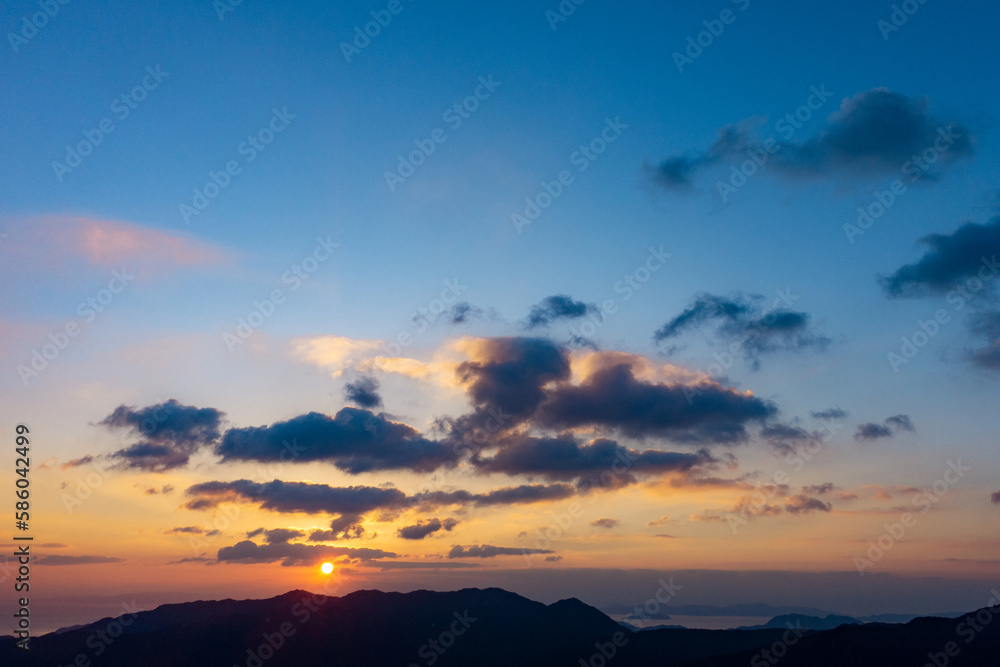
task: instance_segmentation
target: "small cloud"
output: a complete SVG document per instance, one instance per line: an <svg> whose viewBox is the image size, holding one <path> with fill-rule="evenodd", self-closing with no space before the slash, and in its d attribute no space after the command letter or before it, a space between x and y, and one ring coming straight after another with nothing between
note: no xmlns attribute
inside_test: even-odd
<svg viewBox="0 0 1000 667"><path fill-rule="evenodd" d="M75 556L55 555L39 557L34 563L41 565L56 566L89 565L94 564L107 564L124 562L123 558L87 555Z"/></svg>
<svg viewBox="0 0 1000 667"><path fill-rule="evenodd" d="M655 527L659 526L666 525L672 522L671 517L664 515L647 523L647 527Z"/></svg>
<svg viewBox="0 0 1000 667"><path fill-rule="evenodd" d="M559 555L555 555L557 556L547 556L544 560L547 562L557 562L562 561L563 557Z"/></svg>
<svg viewBox="0 0 1000 667"><path fill-rule="evenodd" d="M607 529L613 529L620 526L621 524L620 520L615 519L611 518L600 518L590 523L591 526L596 527Z"/></svg>
<svg viewBox="0 0 1000 667"><path fill-rule="evenodd" d="M448 559L465 558L493 558L499 556L530 555L531 554L554 554L553 550L538 549L502 547L490 545L474 545L468 546L454 545L448 553Z"/></svg>
<svg viewBox="0 0 1000 667"><path fill-rule="evenodd" d="M912 432L915 430L911 420L908 415L898 415L887 418L883 424L871 423L859 424L853 438L858 441L872 441L885 438L890 438L901 431L908 431Z"/></svg>
<svg viewBox="0 0 1000 667"><path fill-rule="evenodd" d="M814 419L825 420L832 420L843 419L849 416L847 412L839 408L833 408L827 410L816 412L812 412L811 415Z"/></svg>
<svg viewBox="0 0 1000 667"><path fill-rule="evenodd" d="M991 499L993 504L997 504L1000 505L1000 491L999 491L992 493Z"/></svg>
<svg viewBox="0 0 1000 667"><path fill-rule="evenodd" d="M379 381L373 376L364 376L354 382L349 383L345 386L344 391L345 399L362 408L369 409L377 408L382 406L383 402L382 398L378 392L380 385Z"/></svg>
<svg viewBox="0 0 1000 667"><path fill-rule="evenodd" d="M574 301L571 297L564 295L554 295L546 298L532 308L527 319L526 328L531 329L547 326L560 319L577 319L583 317L596 308L580 301Z"/></svg>
<svg viewBox="0 0 1000 667"><path fill-rule="evenodd" d="M399 529L397 533L399 537L409 540L421 540L437 532L442 530L450 532L460 522L452 518L442 520L435 518L428 521L418 521L417 524L403 527Z"/></svg>

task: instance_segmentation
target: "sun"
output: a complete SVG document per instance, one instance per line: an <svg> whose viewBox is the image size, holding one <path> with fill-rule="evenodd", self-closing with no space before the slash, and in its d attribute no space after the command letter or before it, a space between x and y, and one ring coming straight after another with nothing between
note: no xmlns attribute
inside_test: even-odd
<svg viewBox="0 0 1000 667"><path fill-rule="evenodd" d="M321 570L324 574L330 574L334 571L334 566L331 562L322 563Z"/></svg>

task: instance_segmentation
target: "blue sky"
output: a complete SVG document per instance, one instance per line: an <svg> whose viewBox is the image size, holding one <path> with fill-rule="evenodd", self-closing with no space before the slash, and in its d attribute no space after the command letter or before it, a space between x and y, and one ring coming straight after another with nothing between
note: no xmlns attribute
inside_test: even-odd
<svg viewBox="0 0 1000 667"><path fill-rule="evenodd" d="M461 380L428 380L373 364L375 345L414 332L413 344L398 356L433 367L490 357L467 341L540 336L580 356L568 333L584 320L565 313L545 329L526 329L530 308L557 294L584 306L614 300L618 310L590 340L593 347L713 376L713 382L775 402L783 424L814 430L813 412L839 407L849 415L828 461L809 470L809 485L930 485L950 457L977 461L975 477L948 501L964 532L947 538L925 529L933 558L915 557L898 571L933 573L949 548L970 560L983 560L976 534L995 524L996 365L971 363L968 352L997 344L970 320L996 313L994 286L975 302L956 309L928 278L910 282L931 295L891 300L878 281L928 253L917 240L975 223L988 256L998 207L995 65L995 3L928 1L885 39L879 20L892 21L893 5L854 1L831 5L714 1L672 5L583 3L563 22L549 22L559 3L510 2L495 6L400 1L401 11L347 61L343 44L388 4L245 1L220 16L218 4L205 0L133 5L67 3L27 41L6 36L0 71L0 145L9 158L0 164L0 216L5 347L0 388L19 421L53 422L52 454L64 462L113 448L94 426L120 404L149 407L175 397L183 405L219 408L236 427L269 424L314 410L333 415L342 407L342 384L369 372L381 380L386 413L426 434L435 418L469 410ZM788 344L714 373L713 356L735 341L725 319L710 319L659 345L652 334L708 293L745 305L755 293L764 312L782 291L797 297L780 308L806 315L809 333L826 344ZM903 173L890 138L908 126L918 141L956 123L965 138L852 243L844 229ZM138 276L39 377L23 382L18 369L123 267ZM808 102L815 88L831 92L770 162L725 202L715 184L746 159L743 149L776 134L776 123ZM438 298L449 280L462 286L460 297L485 315L455 326L445 316L418 334L410 315ZM887 357L941 308L951 319L918 355L895 371ZM231 353L223 337L277 289L287 298L242 347ZM728 475L769 474L780 462L755 431ZM574 180L534 222L518 232L511 219L566 169ZM390 190L385 176L440 128L446 138L405 181ZM615 287L661 246L672 257L628 300ZM233 160L240 170L201 213L185 218L181 209ZM115 127L69 174L52 167L107 118ZM903 413L916 425L875 442L852 439L856 427ZM319 238L340 245L298 289L282 277L314 252ZM306 361L301 349L328 336L350 341L351 359ZM848 121L879 102L904 114L867 136ZM681 72L674 58L721 16L731 20ZM17 34L39 5L17 0L5 8L4 31ZM578 150L597 139L611 122L614 141L581 172ZM249 161L245 142L271 124L277 110L281 131ZM485 99L455 128L446 113L478 90ZM762 550L745 562L716 562L719 569L786 563ZM702 159L676 183L664 183L664 164ZM684 447L681 443L618 434L639 448ZM196 474L236 479L224 464L204 461ZM115 100L144 84L126 118ZM727 126L739 134L739 149L715 144ZM815 563L815 570L853 569L849 560ZM326 479L305 466L286 479ZM125 467L122 479L163 473ZM982 561L976 575L996 575L996 564ZM596 565L588 546L575 565ZM458 540L501 539L485 532ZM487 484L466 470L468 483Z"/></svg>

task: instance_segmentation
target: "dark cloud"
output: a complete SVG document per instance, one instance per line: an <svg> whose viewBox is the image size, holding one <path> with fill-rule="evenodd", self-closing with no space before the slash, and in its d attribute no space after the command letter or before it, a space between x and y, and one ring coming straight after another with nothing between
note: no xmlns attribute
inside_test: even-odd
<svg viewBox="0 0 1000 667"><path fill-rule="evenodd" d="M449 550L448 559L465 558L493 558L499 556L534 554L552 554L556 552L550 550L540 549L518 548L501 547L489 545L472 545L467 547L456 545Z"/></svg>
<svg viewBox="0 0 1000 667"><path fill-rule="evenodd" d="M760 354L778 351L795 351L811 348L822 351L830 344L830 339L813 331L809 314L778 308L766 312L760 307L761 296L737 294L729 298L710 294L702 294L697 296L688 308L654 333L654 341L661 342L678 337L685 332L710 323L718 323L715 334L728 342L740 342L742 354L757 367Z"/></svg>
<svg viewBox="0 0 1000 667"><path fill-rule="evenodd" d="M769 423L761 430L760 435L775 451L785 453L792 453L802 446L819 438L817 434L808 432L802 428L778 423Z"/></svg>
<svg viewBox="0 0 1000 667"><path fill-rule="evenodd" d="M950 123L931 115L927 98L911 97L882 88L875 88L844 100L839 110L829 117L825 126L812 138L801 143L758 138L760 119L749 119L722 129L717 140L705 151L674 155L662 161L656 170L656 180L667 189L682 192L692 190L695 178L709 167L720 164L735 164L746 161L750 155L765 151L776 174L792 177L904 172L913 179L936 176L942 167L960 157L967 157L975 152L975 137L969 129L960 123ZM926 151L935 150L935 166L914 161Z"/></svg>
<svg viewBox="0 0 1000 667"><path fill-rule="evenodd" d="M900 414L890 417L886 419L886 425L892 427L897 431L908 431L912 432L915 430L909 416Z"/></svg>
<svg viewBox="0 0 1000 667"><path fill-rule="evenodd" d="M474 405L481 410L498 410L517 418L528 418L545 398L544 387L551 382L568 379L570 374L570 363L565 351L558 345L546 339L505 337L490 339L482 342L481 359L462 363L457 370L458 377L466 386Z"/></svg>
<svg viewBox="0 0 1000 667"><path fill-rule="evenodd" d="M987 370L1000 371L1000 311L987 311L973 314L969 321L971 333L985 340L986 345L968 352L968 359L976 365Z"/></svg>
<svg viewBox="0 0 1000 667"><path fill-rule="evenodd" d="M777 414L777 408L771 403L749 394L727 389L716 383L704 382L696 385L648 383L637 379L628 365L620 364L598 370L577 385L560 385L549 391L549 399L540 409L538 420L543 425L559 428L573 428L591 426L617 429L629 437L661 436L688 443L736 443L747 440L745 424L752 421L763 421Z"/></svg>
<svg viewBox="0 0 1000 667"><path fill-rule="evenodd" d="M205 533L205 529L195 526L188 526L186 527L177 527L164 531L164 534L196 534L201 535Z"/></svg>
<svg viewBox="0 0 1000 667"><path fill-rule="evenodd" d="M544 560L547 562L558 562L560 561L564 558L561 556L555 555L557 556L547 556Z"/></svg>
<svg viewBox="0 0 1000 667"><path fill-rule="evenodd" d="M838 489L833 483L828 482L820 485L803 486L803 493L814 495L825 495Z"/></svg>
<svg viewBox="0 0 1000 667"><path fill-rule="evenodd" d="M858 426L854 438L856 440L874 440L891 437L894 433L892 429L885 425L873 423L866 423Z"/></svg>
<svg viewBox="0 0 1000 667"><path fill-rule="evenodd" d="M655 450L636 451L623 447L613 440L599 439L583 445L570 435L551 438L516 435L505 439L502 446L489 458L478 455L472 458L473 465L482 473L498 473L537 476L550 480L565 481L598 478L605 472L623 482L635 482L632 473L658 474L668 472L685 472L711 461L707 454L678 453Z"/></svg>
<svg viewBox="0 0 1000 667"><path fill-rule="evenodd" d="M139 409L122 405L98 424L113 430L123 430L138 438L137 442L110 455L112 459L117 459L122 467L160 472L184 466L189 462L190 456L200 449L215 443L220 436L220 426L225 414L213 408L198 408L182 405L173 399L166 402Z"/></svg>
<svg viewBox="0 0 1000 667"><path fill-rule="evenodd" d="M881 279L883 287L890 298L908 297L944 294L956 289L966 289L965 296L989 288L1000 269L996 257L1000 250L1000 216L985 224L966 223L951 234L932 234L920 239L919 243L928 248L923 257L915 263L905 265L889 276Z"/></svg>
<svg viewBox="0 0 1000 667"><path fill-rule="evenodd" d="M788 498L784 506L784 510L791 514L803 514L813 512L823 512L827 513L832 511L832 505L816 498L801 494Z"/></svg>
<svg viewBox="0 0 1000 667"><path fill-rule="evenodd" d="M230 429L215 450L225 461L279 461L290 462L330 461L341 470L353 474L375 471L404 469L420 472L429 472L456 463L458 456L451 445L426 439L415 429L405 424L391 421L384 415L376 415L367 410L345 407L334 418L314 412L268 426Z"/></svg>
<svg viewBox="0 0 1000 667"><path fill-rule="evenodd" d="M596 308L583 302L575 301L570 297L565 295L554 295L544 299L538 304L532 307L527 320L526 327L530 329L547 326L553 322L562 319L574 319L583 317Z"/></svg>
<svg viewBox="0 0 1000 667"><path fill-rule="evenodd" d="M87 555L76 556L56 555L40 556L32 562L36 563L34 564L52 566L65 566L120 563L125 561L122 558Z"/></svg>
<svg viewBox="0 0 1000 667"><path fill-rule="evenodd" d="M915 431L912 421L908 415L895 415L885 420L884 424L870 423L865 423L858 426L855 434L854 439L859 441L863 440L868 441L892 437L897 433L901 431Z"/></svg>
<svg viewBox="0 0 1000 667"><path fill-rule="evenodd" d="M814 419L827 420L832 420L843 419L849 416L847 412L839 408L830 409L818 412L812 412L811 415Z"/></svg>
<svg viewBox="0 0 1000 667"><path fill-rule="evenodd" d="M302 482L286 482L279 480L263 483L246 480L239 480L231 482L206 482L191 486L186 493L195 499L186 504L189 509L201 509L219 504L228 500L241 500L258 504L263 509L280 513L335 514L356 514L393 506L405 499L405 494L397 489L361 486L347 487L333 487L323 484L314 484ZM210 505L198 503L206 500Z"/></svg>
<svg viewBox="0 0 1000 667"><path fill-rule="evenodd" d="M621 525L621 521L617 519L609 518L600 518L590 523L591 527L597 527L607 529L613 529L618 527Z"/></svg>
<svg viewBox="0 0 1000 667"><path fill-rule="evenodd" d="M444 507L456 505L483 507L526 504L567 499L577 494L578 490L570 484L554 484L548 485L534 484L502 488L479 494L463 490L453 491L435 491L422 493L413 497L413 503L428 507Z"/></svg>
<svg viewBox="0 0 1000 667"><path fill-rule="evenodd" d="M260 528L247 533L247 537L252 538L263 534L266 544L277 544L289 542L294 539L304 537L305 533L302 530L281 528L277 529L269 529Z"/></svg>
<svg viewBox="0 0 1000 667"><path fill-rule="evenodd" d="M159 488L154 487L145 489L145 495L156 495L160 494L167 495L171 494L176 488L172 485L169 484Z"/></svg>
<svg viewBox="0 0 1000 667"><path fill-rule="evenodd" d="M468 302L461 302L454 305L449 312L450 323L455 324L462 324L474 319L481 319L485 316L485 312L480 308L473 305Z"/></svg>
<svg viewBox="0 0 1000 667"><path fill-rule="evenodd" d="M344 392L345 400L349 401L362 408L369 409L377 408L382 406L383 401L379 391L380 384L376 377L370 376L364 376L353 382L346 384L344 388Z"/></svg>
<svg viewBox="0 0 1000 667"><path fill-rule="evenodd" d="M404 539L411 540L421 540L438 531L450 531L460 522L452 517L443 521L437 518L426 521L418 521L417 524L403 527L398 530L398 536Z"/></svg>
<svg viewBox="0 0 1000 667"><path fill-rule="evenodd" d="M325 560L341 557L364 562L388 558L396 558L398 554L378 549L338 547L323 545L311 545L300 543L279 542L260 545L246 539L234 545L221 548L216 559L221 562L227 562L247 564L267 563L282 561L282 566L309 566L316 565Z"/></svg>
<svg viewBox="0 0 1000 667"><path fill-rule="evenodd" d="M998 492L993 493L991 497L992 503L995 504L1000 504L1000 491L996 491Z"/></svg>
<svg viewBox="0 0 1000 667"><path fill-rule="evenodd" d="M679 191L691 190L695 174L707 167L733 156L740 155L745 151L754 147L757 143L753 135L753 128L757 125L757 121L750 119L739 124L727 126L721 129L717 140L704 152L677 155L667 158L658 165L655 171L656 180L667 189Z"/></svg>

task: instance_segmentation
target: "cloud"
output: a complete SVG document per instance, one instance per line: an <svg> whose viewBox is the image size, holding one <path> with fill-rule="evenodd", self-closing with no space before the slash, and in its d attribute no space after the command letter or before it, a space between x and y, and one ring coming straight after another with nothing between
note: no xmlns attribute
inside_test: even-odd
<svg viewBox="0 0 1000 667"><path fill-rule="evenodd" d="M832 483L828 482L823 484L817 485L804 486L802 489L804 493L815 495L825 495L834 492L838 488Z"/></svg>
<svg viewBox="0 0 1000 667"><path fill-rule="evenodd" d="M311 566L332 558L343 557L364 562L388 558L396 558L397 554L379 549L338 547L323 545L311 545L300 543L279 542L260 545L246 539L232 546L221 547L217 556L217 561L247 564L269 563L281 560L283 566Z"/></svg>
<svg viewBox="0 0 1000 667"><path fill-rule="evenodd" d="M556 481L584 480L590 478L602 481L602 472L623 482L635 482L631 473L659 474L669 472L686 472L712 460L704 453L678 453L653 450L638 451L623 447L613 440L597 439L583 445L567 434L554 439L517 434L504 439L499 449L490 457L474 456L472 462L479 472L537 476Z"/></svg>
<svg viewBox="0 0 1000 667"><path fill-rule="evenodd" d="M777 414L776 406L749 393L741 393L706 380L696 383L652 383L637 379L632 368L625 363L597 370L578 385L560 385L552 389L538 416L539 423L556 428L573 428L591 426L615 429L630 437L661 436L688 443L719 443L732 444L747 440L745 424L752 421L763 421Z"/></svg>
<svg viewBox="0 0 1000 667"><path fill-rule="evenodd" d="M493 558L499 556L521 555L532 554L551 554L556 553L553 550L521 548L513 548L488 545L475 545L467 546L454 545L448 553L448 559L465 558Z"/></svg>
<svg viewBox="0 0 1000 667"><path fill-rule="evenodd" d="M870 423L859 424L853 438L858 441L872 441L880 439L893 437L897 433L901 431L909 431L911 432L915 430L911 420L908 415L895 415L885 420L884 424Z"/></svg>
<svg viewBox="0 0 1000 667"><path fill-rule="evenodd" d="M583 302L575 301L570 297L565 295L555 295L544 298L539 304L532 307L527 319L526 328L531 329L548 326L553 322L562 319L575 319L583 317L595 308Z"/></svg>
<svg viewBox="0 0 1000 667"><path fill-rule="evenodd" d="M822 351L830 344L831 339L813 331L810 315L776 307L764 313L759 304L762 297L739 293L731 297L724 297L705 293L698 295L688 308L661 327L654 335L655 342L661 342L679 337L685 332L713 322L719 323L714 334L727 341L739 342L743 356L758 368L760 355L777 351L797 351L810 348Z"/></svg>
<svg viewBox="0 0 1000 667"><path fill-rule="evenodd" d="M381 407L383 403L382 398L378 392L380 385L378 379L372 376L364 376L353 382L346 384L344 390L345 399L353 403L362 408L369 409Z"/></svg>
<svg viewBox="0 0 1000 667"><path fill-rule="evenodd" d="M200 535L205 533L205 529L195 526L188 526L186 527L177 527L164 531L164 534L196 534Z"/></svg>
<svg viewBox="0 0 1000 667"><path fill-rule="evenodd" d="M192 237L159 230L131 222L76 216L55 215L30 218L15 222L20 231L4 241L9 257L15 256L15 264L20 265L22 259L36 265L40 263L48 270L67 271L78 268L81 262L86 266L137 272L141 266L140 277L204 266L222 266L232 262L228 253Z"/></svg>
<svg viewBox="0 0 1000 667"><path fill-rule="evenodd" d="M545 398L544 387L551 382L568 379L570 372L570 362L564 350L552 341L540 338L505 338L481 339L471 345L474 359L460 364L457 370L458 377L465 386L475 407L484 410L499 410L516 418L528 418Z"/></svg>
<svg viewBox="0 0 1000 667"><path fill-rule="evenodd" d="M118 460L121 467L160 472L187 465L192 455L200 449L216 442L220 436L220 426L225 414L213 408L198 408L182 405L172 398L166 402L139 409L122 405L98 424L112 430L123 430L138 438L138 442L111 454L110 458ZM72 462L78 466L89 457Z"/></svg>
<svg viewBox="0 0 1000 667"><path fill-rule="evenodd" d="M814 419L825 420L834 420L843 419L849 416L847 412L839 408L833 408L823 411L810 413Z"/></svg>
<svg viewBox="0 0 1000 667"><path fill-rule="evenodd" d="M920 239L919 243L928 249L919 261L903 266L891 275L881 279L884 290L890 298L914 297L945 294L955 289L966 290L965 297L981 291L995 278L1000 270L996 257L1000 250L1000 215L986 224L966 223L951 234L931 234Z"/></svg>
<svg viewBox="0 0 1000 667"><path fill-rule="evenodd" d="M892 429L887 426L873 423L866 423L858 426L854 438L856 440L874 440L891 437L894 433Z"/></svg>
<svg viewBox="0 0 1000 667"><path fill-rule="evenodd" d="M49 555L37 558L34 563L39 565L56 566L65 566L118 563L124 562L123 558L87 555L76 556L56 555Z"/></svg>
<svg viewBox="0 0 1000 667"><path fill-rule="evenodd" d="M969 320L971 332L986 341L986 345L967 353L968 359L974 364L987 370L1000 371L1000 311L988 311L974 314Z"/></svg>
<svg viewBox="0 0 1000 667"><path fill-rule="evenodd" d="M647 523L647 527L655 527L670 524L672 521L671 517L665 515L651 521Z"/></svg>
<svg viewBox="0 0 1000 667"><path fill-rule="evenodd" d="M229 429L215 450L225 461L291 461L298 462L329 461L341 470L353 474L375 471L406 469L417 472L430 472L446 465L455 465L459 455L449 444L426 439L415 429L405 424L391 421L384 415L377 415L367 410L345 407L333 417L314 412L268 426Z"/></svg>
<svg viewBox="0 0 1000 667"><path fill-rule="evenodd" d="M787 499L784 507L785 511L791 514L803 514L813 512L822 512L829 513L832 509L832 504L821 501L819 498L810 497L804 494L799 494Z"/></svg>
<svg viewBox="0 0 1000 667"><path fill-rule="evenodd" d="M564 558L561 556L557 555L555 556L548 556L544 559L546 563L547 562L558 562L562 560Z"/></svg>
<svg viewBox="0 0 1000 667"><path fill-rule="evenodd" d="M618 527L621 525L621 521L617 519L609 518L600 518L593 521L589 524L593 527L597 527L607 529L613 529Z"/></svg>
<svg viewBox="0 0 1000 667"><path fill-rule="evenodd" d="M526 504L567 499L577 494L579 490L568 484L533 484L499 488L485 493L473 493L465 490L451 491L436 491L421 493L411 499L413 503L428 507L442 507L454 505L468 505L479 507Z"/></svg>
<svg viewBox="0 0 1000 667"><path fill-rule="evenodd" d="M167 495L171 494L175 489L174 485L168 484L162 487L158 488L154 487L145 489L144 493L147 495L156 495L160 494Z"/></svg>
<svg viewBox="0 0 1000 667"><path fill-rule="evenodd" d="M443 521L437 518L427 521L418 521L416 524L400 528L397 533L399 537L409 540L421 540L429 536L434 533L442 530L450 532L460 521L450 518Z"/></svg>
<svg viewBox="0 0 1000 667"><path fill-rule="evenodd" d="M976 140L971 131L961 123L945 121L931 114L929 99L922 97L912 97L882 88L875 88L843 100L841 107L828 118L824 127L812 138L800 143L781 141L775 151L775 137L762 142L757 136L762 120L755 117L721 129L717 140L706 150L677 154L663 160L655 170L656 180L666 189L679 192L692 191L696 176L714 165L744 162L750 154L766 151L774 174L786 177L823 177L847 174L872 174L900 172L913 160L929 149L937 150L938 171L923 170L914 163L906 174L934 177L942 167L960 157L974 154Z"/></svg>
<svg viewBox="0 0 1000 667"><path fill-rule="evenodd" d="M259 528L246 533L247 538L252 538L263 535L267 544L276 544L290 542L292 539L304 537L306 533L297 529L290 529L282 528L269 530L264 528Z"/></svg>
<svg viewBox="0 0 1000 667"><path fill-rule="evenodd" d="M993 504L1000 504L1000 491L996 491L998 492L994 492L991 496L991 499Z"/></svg>
<svg viewBox="0 0 1000 667"><path fill-rule="evenodd" d="M482 309L467 302L461 302L454 305L448 313L448 317L451 324L462 324L475 319L481 319L487 315Z"/></svg>
<svg viewBox="0 0 1000 667"><path fill-rule="evenodd" d="M801 428L778 423L772 423L766 425L760 432L760 436L767 441L776 451L787 453L794 453L800 447L805 444L818 439L818 435L807 431Z"/></svg>
<svg viewBox="0 0 1000 667"><path fill-rule="evenodd" d="M203 509L216 506L224 501L241 500L258 504L263 509L281 513L332 514L361 513L398 504L405 498L405 494L397 489L361 486L347 487L333 487L323 484L314 484L303 482L287 482L279 480L263 483L246 480L239 480L231 482L210 481L188 487L186 494L195 499L187 503L188 509Z"/></svg>
<svg viewBox="0 0 1000 667"><path fill-rule="evenodd" d="M903 430L912 432L915 430L909 416L900 414L890 417L886 419L886 425L893 427L898 432Z"/></svg>

